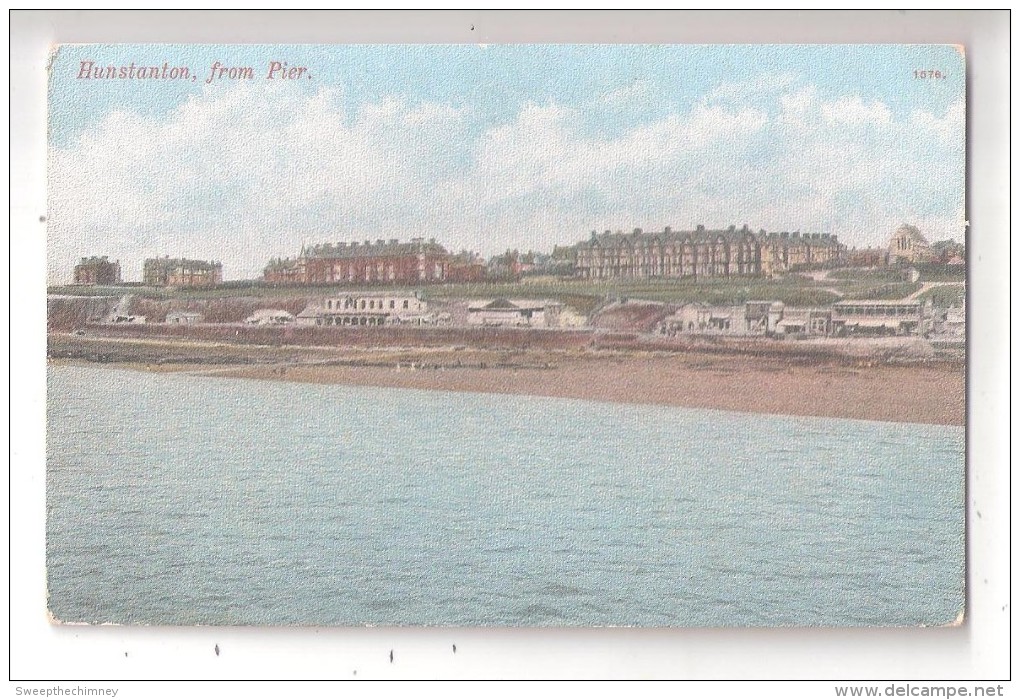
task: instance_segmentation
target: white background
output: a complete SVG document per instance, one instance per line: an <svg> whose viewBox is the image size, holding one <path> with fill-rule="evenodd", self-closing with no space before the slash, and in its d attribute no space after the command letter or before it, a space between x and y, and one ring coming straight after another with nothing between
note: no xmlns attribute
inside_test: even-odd
<svg viewBox="0 0 1020 700"><path fill-rule="evenodd" d="M133 679L600 678L761 679L1003 679L1009 677L1009 579L1008 335L1009 299L1008 14L1001 12L609 12L239 13L14 12L11 17L11 255L10 259L11 401L10 534L11 672L10 696L20 687L54 687L48 680L113 679L89 687L120 687L119 697L169 697L184 693L205 697L236 691L268 696L290 691L318 696L352 692L322 685L287 688L274 684L232 689L216 683L190 687L116 682ZM365 43L639 42L644 43L952 43L966 46L968 65L968 218L970 339L968 493L968 621L952 629L651 630L199 628L70 627L49 625L45 611L45 223L45 133L46 59L49 45L70 42ZM775 685L756 684L733 687L705 683L690 689L705 697L779 693ZM831 682L779 686L785 697L835 697ZM474 692L459 685L453 695Z"/></svg>

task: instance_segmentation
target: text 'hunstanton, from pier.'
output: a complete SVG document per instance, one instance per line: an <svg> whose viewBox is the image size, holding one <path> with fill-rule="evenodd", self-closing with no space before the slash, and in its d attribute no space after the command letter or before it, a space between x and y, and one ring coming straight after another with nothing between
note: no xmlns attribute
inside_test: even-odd
<svg viewBox="0 0 1020 700"><path fill-rule="evenodd" d="M187 66L175 66L166 61L161 65L139 65L132 62L126 65L97 65L93 60L81 60L77 76L79 80L91 79L102 80L110 79L119 80L190 80L194 82L198 80L200 74ZM252 66L230 66L216 60L211 66L203 82L208 84L220 81L254 80L259 74L267 80L296 80L302 78L311 79L311 74L306 66L293 66L284 61L270 61L260 73Z"/></svg>

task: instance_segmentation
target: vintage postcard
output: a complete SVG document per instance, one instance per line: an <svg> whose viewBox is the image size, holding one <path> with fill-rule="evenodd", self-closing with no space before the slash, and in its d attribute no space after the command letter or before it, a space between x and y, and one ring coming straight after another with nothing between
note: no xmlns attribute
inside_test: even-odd
<svg viewBox="0 0 1020 700"><path fill-rule="evenodd" d="M957 46L903 45L65 45L54 48L49 69L47 260L47 576L49 613L54 622L176 625L634 626L638 627L945 626L965 619L965 383L966 373L965 56Z"/></svg>

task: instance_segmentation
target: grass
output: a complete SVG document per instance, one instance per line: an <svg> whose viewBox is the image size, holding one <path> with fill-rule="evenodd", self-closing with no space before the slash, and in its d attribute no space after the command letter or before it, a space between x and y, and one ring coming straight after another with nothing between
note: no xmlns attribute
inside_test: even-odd
<svg viewBox="0 0 1020 700"><path fill-rule="evenodd" d="M899 282L904 280L903 273L899 268L870 268L866 269L858 268L845 268L841 269L833 270L828 275L833 280L855 282Z"/></svg>
<svg viewBox="0 0 1020 700"><path fill-rule="evenodd" d="M859 288L849 292L844 298L849 299L898 300L902 299L918 291L922 286L920 282L900 282L897 283L866 287Z"/></svg>
<svg viewBox="0 0 1020 700"><path fill-rule="evenodd" d="M923 301L931 300L935 307L946 308L962 304L966 295L966 286L962 284L958 285L950 285L937 287L933 287L922 294L918 296L918 300Z"/></svg>
<svg viewBox="0 0 1020 700"><path fill-rule="evenodd" d="M238 297L306 297L327 296L345 291L370 289L377 292L421 290L427 300L502 298L556 299L583 314L588 314L607 299L626 299L678 303L701 302L720 305L739 304L749 300L781 301L792 306L823 306L838 300L839 296L823 288L831 283L818 283L801 275L775 279L740 278L697 280L684 279L576 280L547 277L526 279L521 282L456 283L415 287L355 286L330 285L316 286L271 286L259 281L230 282L215 288L195 289L172 289L137 286L93 287L52 287L48 291L53 294L120 296L130 294L149 299L163 300L170 299L193 300Z"/></svg>
<svg viewBox="0 0 1020 700"><path fill-rule="evenodd" d="M956 282L965 283L966 279L966 270L961 268L965 266L953 265L947 265L930 264L917 266L923 281Z"/></svg>

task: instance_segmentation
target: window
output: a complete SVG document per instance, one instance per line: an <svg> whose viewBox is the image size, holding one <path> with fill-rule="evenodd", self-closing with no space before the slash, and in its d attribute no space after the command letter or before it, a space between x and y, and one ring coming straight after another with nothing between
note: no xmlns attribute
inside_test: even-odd
<svg viewBox="0 0 1020 700"><path fill-rule="evenodd" d="M403 309L408 309L409 307L409 301L405 299L404 301L403 299Z"/></svg>

